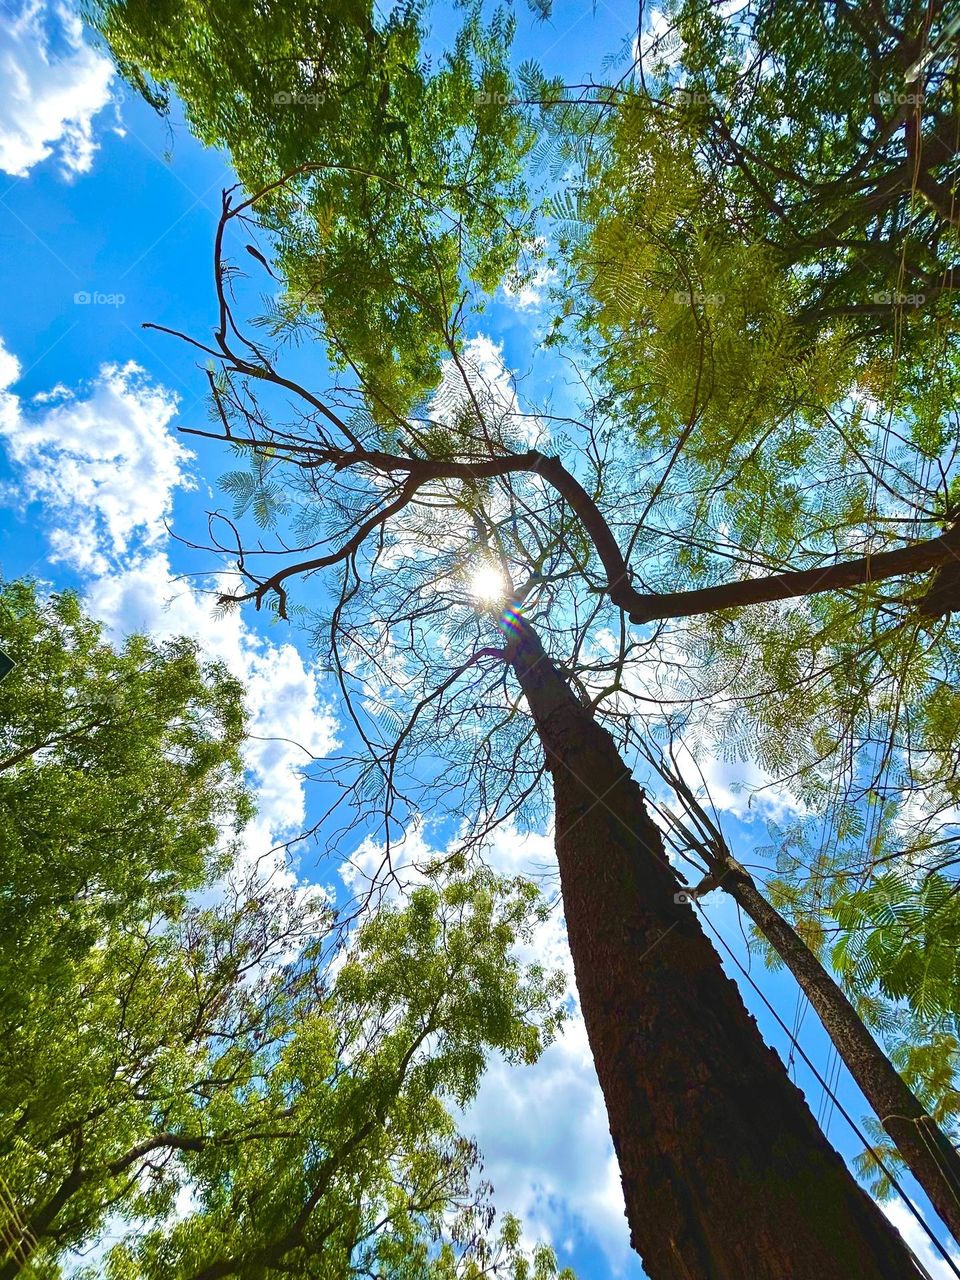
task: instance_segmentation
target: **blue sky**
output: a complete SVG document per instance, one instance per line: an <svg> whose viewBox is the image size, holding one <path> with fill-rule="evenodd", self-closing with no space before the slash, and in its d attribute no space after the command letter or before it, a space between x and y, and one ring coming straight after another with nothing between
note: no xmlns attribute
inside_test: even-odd
<svg viewBox="0 0 960 1280"><path fill-rule="evenodd" d="M34 574L56 587L79 587L116 638L136 629L196 635L247 681L255 735L247 758L261 811L250 837L250 857L259 856L319 814L323 798L302 779L303 745L316 755L326 755L346 733L333 690L316 668L304 635L249 611L215 619L203 589L218 566L211 556L172 539L203 542L206 511L219 503L215 480L231 463L219 446L177 435L177 427L205 425L204 380L188 347L140 327L145 320L203 337L212 325L212 249L221 189L233 181L226 159L194 142L176 112L165 122L117 81L104 57L85 42L74 12L39 1L5 6L0 64L6 88L0 107L0 242L4 271L0 302L0 568L6 578ZM643 1274L629 1247L612 1150L581 1022L576 1019L535 1068L511 1069L494 1063L465 1124L479 1139L499 1207L520 1213L532 1235L547 1236L584 1277ZM562 3L546 25L519 11L518 57L533 56L571 80L601 74L601 60L629 37L637 7ZM484 314L479 332L501 351L505 369L523 373L533 357L544 318L534 300L498 296ZM788 976L768 973L753 959L755 978L824 1075L836 1065L828 1042ZM764 805L748 809L732 766L714 766L708 777L738 856L765 839ZM500 866L522 869L551 865L549 838L499 835L493 855ZM849 1158L859 1145L800 1063L794 1074L840 1150ZM705 904L706 915L740 957L746 953L732 904L714 896ZM937 1279L950 1273L931 1253L900 1205L890 1212ZM787 1058L788 1041L752 990L740 983L766 1037ZM559 919L539 939L540 954L570 969ZM858 1120L868 1109L843 1071L839 1074L839 1098ZM328 882L336 873L304 851L298 873ZM296 357L323 382L322 356L310 350ZM357 864L375 853L356 833Z"/></svg>

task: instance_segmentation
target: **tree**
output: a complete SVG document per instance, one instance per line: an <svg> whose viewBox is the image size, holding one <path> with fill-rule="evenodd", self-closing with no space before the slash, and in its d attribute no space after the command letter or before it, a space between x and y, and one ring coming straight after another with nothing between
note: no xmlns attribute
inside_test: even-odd
<svg viewBox="0 0 960 1280"><path fill-rule="evenodd" d="M30 998L47 986L55 992L65 972L113 922L132 927L158 913L175 913L187 893L207 881L215 867L230 858L232 844L253 810L242 780L241 744L245 730L241 688L221 664L203 659L194 643L182 639L159 644L135 635L118 651L105 641L102 627L85 616L76 595L65 593L44 598L32 583L17 580L0 588L0 643L15 665L0 685L0 839L4 852L0 898L0 964L19 979L3 983L2 1012L7 1025L16 1024Z"/></svg>
<svg viewBox="0 0 960 1280"><path fill-rule="evenodd" d="M668 456L644 484L658 536L637 538L658 589L624 597L633 621L694 618L668 634L686 658L676 702L711 704L709 733L783 777L823 816L783 854L777 894L811 936L841 925L833 957L846 981L870 971L874 982L854 981L857 1001L910 998L915 1020L932 1012L915 1001L923 985L944 997L953 955L936 944L956 885L942 876L956 839L941 829L956 804L956 630L947 621L956 607L956 221L953 203L957 169L955 24L939 5L872 6L869 19L847 5L821 12L765 3L724 14L695 2L670 6L666 23L631 74L573 101L532 86L552 123L553 143L583 174L567 204L567 303L606 392L647 451ZM923 1036L944 1049L925 1076L939 1081L938 1116L951 1092L950 1039L928 1024ZM897 912L926 943L924 955L889 923ZM935 1197L949 1220L957 1212L952 1186ZM850 590L882 579L918 575L868 592ZM701 616L746 605L752 609L710 620ZM825 590L840 595L803 604L801 597ZM898 1062L919 1060L901 1039ZM758 609L757 605L792 599L794 607Z"/></svg>
<svg viewBox="0 0 960 1280"><path fill-rule="evenodd" d="M249 507L283 516L277 496L295 493L297 547L317 547L316 508L336 511L343 540L304 560L264 573L234 527L220 550L238 552L245 597L286 611L289 586L299 574L342 567L329 629L331 653L345 690L364 679L382 722L400 717L392 742L356 713L367 753L362 798L381 804L388 837L401 801L400 770L430 751L430 729L454 725L458 782L474 768L475 811L487 816L525 804L539 783L529 727L482 667L499 653L483 642L454 667L445 658L474 631L455 601L470 560L486 559L522 580L512 603L549 620L550 645L585 703L629 735L625 708L653 641L627 630L621 609L635 622L705 613L708 619L665 637L684 653L684 683L669 692L712 711L723 697L741 749L796 780L804 799L830 796L851 742L848 789L870 790L861 768L874 743L886 752L871 783L880 786L892 759L907 761L908 787L942 807L954 780L949 685L956 663L956 637L937 620L949 605L954 518L949 476L958 425L949 416L952 350L940 306L924 309L903 385L892 389L881 376L889 326L829 319L829 305L808 305L812 273L802 253L778 252L729 214L730 189L703 159L694 91L682 84L679 132L654 116L657 95L605 85L574 103L533 69L521 75L522 95L559 121L561 172L571 160L584 166L576 199L557 199L559 253L571 260L564 309L575 322L554 336L579 362L587 407L567 424L578 440L573 467L539 449L517 448L520 413L484 401L465 380L460 402L411 411L400 398L384 408L378 386L356 362L367 405L338 416L328 401L307 392L307 417L290 432L268 426L269 384L289 390L265 349L234 346L223 269L218 278L220 324L205 354L227 366L211 387L224 436L252 453L251 471L226 478L239 518ZM709 8L690 6L680 27L691 55L737 71L742 36ZM438 550L397 582L373 581L388 547L395 566L409 534ZM810 105L796 128L799 182L811 160ZM813 596L799 607L716 617L723 608ZM776 107L801 76L797 55L767 96ZM906 418L907 465L893 452L890 407ZM458 311L441 328L453 361L463 363ZM586 638L610 618L616 641L599 655ZM911 197L901 186L890 201L896 226ZM771 38L793 39L799 25L770 21ZM925 59L944 33L927 29L918 50ZM898 296L876 304L883 318L904 310ZM897 579L934 569L936 575L906 589ZM253 208L254 196L225 210L226 221ZM733 561L745 580L716 586ZM842 245L831 278L850 274ZM847 392L854 377L880 404ZM948 368L934 383L925 374L938 361ZM472 732L470 716L487 717L490 728ZM892 616L895 624L879 634L872 619ZM463 699L455 686L467 674L474 679ZM781 141L768 128L768 152ZM404 660L398 676L397 631Z"/></svg>
<svg viewBox="0 0 960 1280"><path fill-rule="evenodd" d="M949 23L937 5L874 6L871 31L846 4L817 26L806 9L762 4L720 18L713 6L692 2L670 8L670 22L636 72L573 100L540 78L527 88L542 104L551 147L577 175L556 222L568 318L558 317L555 343L576 342L611 413L636 438L642 519L631 541L648 587L621 597L633 620L701 618L669 632L690 656L691 681L677 696L717 701L736 682L727 734L783 775L820 808L836 790L828 768L848 743L859 762L874 745L884 766L861 789L885 790L883 772L897 758L915 794L948 796L955 787L956 636L948 621L956 598L956 299L949 282L957 236L952 221L906 178L929 162L930 182L951 185L957 142L949 143L956 70L949 56ZM920 305L899 298L918 284L914 249L930 274ZM918 147L914 126L944 145ZM919 78L905 95L901 78L919 65ZM796 607L756 608L793 599Z"/></svg>
<svg viewBox="0 0 960 1280"><path fill-rule="evenodd" d="M557 1017L557 981L513 962L510 947L536 917L530 887L486 876L417 888L404 910L384 908L364 925L347 949L332 944L330 912L296 893L241 884L213 909L188 908L176 919L110 930L64 978L59 1000L43 1003L7 1035L2 1062L4 1205L0 1275L57 1274L56 1259L96 1242L108 1219L137 1227L106 1256L105 1274L123 1276L313 1275L320 1255L333 1274L392 1274L400 1267L439 1277L470 1274L496 1251L488 1189L477 1181L478 1151L457 1132L443 1100L470 1101L492 1048L517 1061L533 1061L549 1038ZM521 1257L507 1222L497 1265ZM343 963L334 978L327 965L334 953Z"/></svg>
<svg viewBox="0 0 960 1280"><path fill-rule="evenodd" d="M957 1235L957 1160L951 1111L955 1082L950 1027L950 906L957 886L941 872L953 863L957 768L956 635L957 580L955 198L957 155L955 25L938 5L873 6L869 20L846 4L823 11L819 26L808 8L762 4L725 14L695 1L674 6L631 78L595 89L578 104L539 89L556 148L581 166L567 237L567 306L606 394L647 451L668 462L651 470L643 514L660 527L637 538L657 589L623 596L633 622L692 617L668 636L685 654L676 704L710 706L708 736L786 779L819 816L782 840L774 897L822 955L834 930L832 958L857 1005L895 1044L894 1057L915 1088L913 1096L806 943L719 845L706 882L728 888L801 983L907 1163ZM904 999L914 1015L899 1036L890 1002ZM906 580L863 592L888 576ZM793 607L755 607L794 598Z"/></svg>
<svg viewBox="0 0 960 1280"><path fill-rule="evenodd" d="M633 1242L651 1276L692 1276L893 1274L911 1266L900 1241L888 1232L827 1143L775 1054L766 1049L686 901L639 790L608 737L560 679L533 638L521 630L513 666L543 740L556 798L557 848L566 917L582 1006L617 1152ZM742 1234L730 1229L735 1220L749 1225Z"/></svg>
<svg viewBox="0 0 960 1280"><path fill-rule="evenodd" d="M765 3L729 14L724 22L697 0L672 6L666 39L648 62L651 107L678 109L687 136L709 170L741 243L768 247L779 267L790 267L799 287L797 321L815 326L841 318L852 321L859 340L882 338L908 353L913 340L932 338L931 326L910 326L910 312L939 308L945 317L954 309L957 156L960 142L956 112L957 67L952 55L957 22L940 6L910 2L894 6L874 5L868 15L850 5L806 7ZM657 91L673 81L674 103L659 102ZM669 69L661 49L673 45Z"/></svg>
<svg viewBox="0 0 960 1280"><path fill-rule="evenodd" d="M719 888L731 896L753 924L771 963L787 967L821 1020L841 1058L881 1123L873 1128L888 1141L884 1153L889 1161L909 1168L955 1236L959 1226L954 1189L960 1182L960 1166L951 1114L922 1079L916 1067L908 1071L913 1089L877 1042L860 1013L820 959L824 949L823 930L804 929L809 941L779 912L744 865L733 856L716 817L712 817L681 774L671 745L669 753L648 744L644 753L667 786L681 814L661 807L671 844L703 877L687 891L694 901ZM956 971L955 936L949 910L955 894L942 880L926 881L922 889L937 901L935 906L902 903L904 921L923 931L919 938L896 936L899 919L892 923L889 889L882 876L879 884L848 897L832 909L848 924L860 922L874 904L871 930L850 931L838 940L832 955L843 976L856 973L861 991L878 981L890 998L908 997L912 1007L932 1011L929 990L917 999L920 989L950 982ZM889 1188L889 1175L868 1150L862 1155L863 1165ZM942 994L938 1013L957 1008L954 989ZM772 885L772 895L796 902L796 895ZM867 1017L878 1024L877 1010L868 1008ZM908 1064L900 1054L901 1071ZM894 932L893 947L886 939Z"/></svg>
<svg viewBox="0 0 960 1280"><path fill-rule="evenodd" d="M674 1275L681 1264L691 1276L900 1275L911 1265L902 1244L829 1148L775 1056L767 1050L681 893L640 793L609 737L565 683L537 640L534 619L549 616L550 598L574 573L583 592L584 562L592 552L556 495L611 533L592 497L556 458L510 451L511 416L463 376L458 399L452 386L442 387L435 417L415 421L395 454L377 447L377 422L368 418L368 443L353 444L359 415L333 440L340 413L324 399L294 433L271 425L261 403L272 385L288 393L294 385L264 356L254 366L231 343L236 326L219 271L218 295L226 317L207 352L222 362L213 390L224 439L250 452L246 485L231 474L225 487L239 495L238 516L251 505L278 510L268 495L282 491L286 512L312 555L261 576L250 565L257 551L241 551L237 569L242 586L220 603L272 599L285 615L291 579L340 566L339 594L329 621L330 653L368 754L353 799L382 808L387 844L399 823L410 759L435 748L427 718L458 739L440 785L468 790L475 837L537 788L544 765L524 748L537 743L552 774L563 903L580 997L620 1164L633 1242L653 1277ZM492 616L465 600L463 571L481 559L498 567L508 608L500 646L489 644ZM371 724L390 727L400 678L392 639L406 631L402 728L375 741ZM330 509L343 515L325 538L307 530ZM514 755L490 743L498 719L513 735ZM507 679L515 680L530 710L524 723ZM738 1237L728 1227L746 1205L749 1231ZM227 196L218 244L223 245L234 210ZM319 397L304 390L300 402L313 407ZM463 367L453 362L454 387ZM528 574L515 586L512 571ZM478 668L477 682L461 681Z"/></svg>
<svg viewBox="0 0 960 1280"><path fill-rule="evenodd" d="M492 1239L489 1189L478 1181L478 1151L458 1133L445 1103L470 1101L492 1049L516 1061L534 1061L561 1020L562 980L516 960L514 949L546 912L530 884L484 873L424 877L407 902L339 921L323 895L277 877L267 883L238 862L225 875L214 823L200 821L201 790L219 822L242 822L250 801L229 768L220 794L201 772L189 787L190 750L234 764L244 716L237 685L179 641L162 651L140 636L113 652L71 595L44 600L26 583L4 588L4 643L19 662L4 693L19 761L8 768L3 793L8 813L44 813L45 828L25 827L18 848L44 859L43 880L18 889L29 916L29 947L11 951L13 922L4 919L3 1035L0 1058L0 1276L59 1275L66 1254L97 1244L107 1223L131 1228L93 1273L114 1276L315 1275L319 1256L335 1275L419 1274L443 1279L520 1272L530 1263L510 1218ZM115 797L134 796L146 770L156 771L158 791L144 784L144 845L121 824L104 827L98 789L76 795L69 786L81 761ZM193 858L174 885L135 874L127 863L156 856L162 794L170 847L178 827ZM70 887L78 859L90 885L80 926L57 938L74 902L41 889ZM541 1280L557 1271L549 1249L532 1259ZM100 863L85 867L79 835L98 844ZM129 792L107 768L124 758L130 767ZM226 728L213 719L221 696L229 710ZM40 843L47 829L64 833L60 842ZM37 772L48 771L42 808Z"/></svg>
<svg viewBox="0 0 960 1280"><path fill-rule="evenodd" d="M936 433L952 392L944 368L955 353L958 153L957 68L952 54L955 26L942 6L919 2L872 6L868 16L854 6L759 3L720 13L702 0L667 5L663 30L644 41L633 71L591 93L592 129L575 138L569 108L548 108L583 167L580 210L592 231L578 259L592 296L586 308L613 340L610 353L624 387L639 361L647 377L632 383L634 399L654 419L691 413L723 430L751 435L793 411L815 415L822 403L837 402L854 381L888 404L917 412L923 433ZM933 386L918 372L937 369Z"/></svg>

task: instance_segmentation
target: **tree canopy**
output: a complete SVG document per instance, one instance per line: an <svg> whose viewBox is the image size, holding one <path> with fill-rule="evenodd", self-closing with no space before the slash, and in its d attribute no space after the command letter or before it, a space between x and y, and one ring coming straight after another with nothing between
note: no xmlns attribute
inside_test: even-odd
<svg viewBox="0 0 960 1280"><path fill-rule="evenodd" d="M44 597L32 583L15 580L0 589L0 643L15 665L0 684L0 839L4 852L0 898L0 955L8 973L20 966L22 981L3 984L4 1013L13 1018L30 991L55 990L66 969L115 921L130 925L148 922L156 912L171 913L229 857L254 805L242 782L243 691L222 665L204 658L194 643L183 639L162 644L134 635L119 651L107 642L102 627L85 615L77 597L70 592Z"/></svg>
<svg viewBox="0 0 960 1280"><path fill-rule="evenodd" d="M337 365L356 371L369 388L371 403L387 421L433 385L445 333L461 328L464 278L490 289L522 257L529 232L528 203L520 177L520 161L533 140L529 127L511 101L507 53L514 23L507 10L467 6L459 32L435 51L429 46L420 5L396 4L378 12L366 0L238 5L231 0L183 5L106 0L89 6L90 16L104 35L121 71L154 105L166 110L171 89L183 100L190 124L204 144L226 148L238 176L250 194L268 189L255 210L262 225L277 233L277 260L287 287L268 323L275 328L305 314L319 314L326 348Z"/></svg>

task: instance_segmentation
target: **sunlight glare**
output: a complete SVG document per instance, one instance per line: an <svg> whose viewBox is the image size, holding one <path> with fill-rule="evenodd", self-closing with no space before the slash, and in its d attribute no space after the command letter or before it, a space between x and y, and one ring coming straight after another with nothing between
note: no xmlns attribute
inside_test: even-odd
<svg viewBox="0 0 960 1280"><path fill-rule="evenodd" d="M500 602L505 598L505 582L501 572L495 565L487 564L479 567L474 573L470 582L470 593L473 599L479 603L492 604Z"/></svg>

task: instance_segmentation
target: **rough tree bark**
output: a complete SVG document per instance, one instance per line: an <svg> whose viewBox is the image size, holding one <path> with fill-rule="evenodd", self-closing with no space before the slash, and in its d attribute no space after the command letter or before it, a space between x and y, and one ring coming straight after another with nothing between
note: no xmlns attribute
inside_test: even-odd
<svg viewBox="0 0 960 1280"><path fill-rule="evenodd" d="M775 1052L766 1046L689 904L676 900L681 887L665 856L661 836L612 740L568 689L525 623L514 615L506 652L532 712L553 778L556 812L556 842L564 909L579 996L620 1168L631 1240L652 1280L903 1280L920 1273L899 1236L830 1147Z"/></svg>

